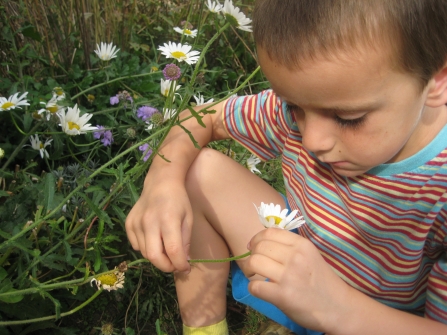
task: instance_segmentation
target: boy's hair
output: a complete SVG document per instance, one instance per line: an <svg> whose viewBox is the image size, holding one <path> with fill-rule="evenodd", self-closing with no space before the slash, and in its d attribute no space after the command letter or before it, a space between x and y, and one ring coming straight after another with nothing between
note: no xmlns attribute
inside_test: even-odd
<svg viewBox="0 0 447 335"><path fill-rule="evenodd" d="M299 67L302 60L314 58L318 55L328 56L338 51L356 47L360 45L387 49L396 67L415 76L423 87L443 66L447 60L447 0L257 0L253 16L253 31L256 44L264 49L274 61L291 68Z"/></svg>

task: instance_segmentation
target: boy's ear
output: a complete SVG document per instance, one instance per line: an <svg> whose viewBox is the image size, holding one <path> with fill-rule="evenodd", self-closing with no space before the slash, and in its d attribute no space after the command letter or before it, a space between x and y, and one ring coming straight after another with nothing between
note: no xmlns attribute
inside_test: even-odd
<svg viewBox="0 0 447 335"><path fill-rule="evenodd" d="M429 88L427 97L425 105L429 107L438 107L447 104L447 62L442 69L431 79L428 85L430 86Z"/></svg>

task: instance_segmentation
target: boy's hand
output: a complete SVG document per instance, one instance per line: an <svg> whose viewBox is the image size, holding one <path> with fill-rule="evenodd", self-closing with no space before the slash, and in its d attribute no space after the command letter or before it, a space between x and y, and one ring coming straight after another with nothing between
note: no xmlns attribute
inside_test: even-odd
<svg viewBox="0 0 447 335"><path fill-rule="evenodd" d="M129 240L133 248L140 251L144 257L153 263L156 267L165 272L180 271L189 271L190 266L187 260L189 249L192 221L192 211L186 191L183 184L170 183L159 183L153 187L147 187L143 192L141 196L130 212L126 220L126 229Z"/></svg>
<svg viewBox="0 0 447 335"><path fill-rule="evenodd" d="M272 303L297 323L305 327L316 330L325 331L334 327L342 313L346 312L344 306L349 306L349 292L351 288L344 281L340 279L323 258L316 247L308 240L298 235L282 229L269 228L258 233L251 241L249 246L252 253L246 265L247 276L258 274L269 279L269 281L263 281L255 280L250 282L249 287L250 292L255 296Z"/></svg>

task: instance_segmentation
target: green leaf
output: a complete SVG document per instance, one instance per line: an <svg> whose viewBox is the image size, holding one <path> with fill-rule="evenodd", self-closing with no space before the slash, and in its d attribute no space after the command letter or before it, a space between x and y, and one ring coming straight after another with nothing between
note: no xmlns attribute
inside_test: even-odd
<svg viewBox="0 0 447 335"><path fill-rule="evenodd" d="M65 260L68 262L70 262L72 258L72 252L70 244L65 240L64 239L63 243L65 250Z"/></svg>
<svg viewBox="0 0 447 335"><path fill-rule="evenodd" d="M7 271L4 268L0 267L0 282L4 280L2 279L5 279L7 275Z"/></svg>
<svg viewBox="0 0 447 335"><path fill-rule="evenodd" d="M44 204L43 204L46 211L53 209L54 198L56 181L54 176L52 173L48 173L45 175L44 186L44 191L43 189L44 195Z"/></svg>
<svg viewBox="0 0 447 335"><path fill-rule="evenodd" d="M113 224L110 218L106 212L101 210L97 205L92 202L88 196L82 193L79 193L79 194L85 201L90 209L93 210L96 215L99 219L104 221L108 224L113 226Z"/></svg>
<svg viewBox="0 0 447 335"><path fill-rule="evenodd" d="M17 303L21 301L24 297L24 295L23 295L17 294L19 295L3 296L5 297L0 296L0 301L2 301L6 303ZM11 289L7 291L9 293L10 293L18 291L19 290L13 289ZM6 292L2 292L5 293L7 293Z"/></svg>
<svg viewBox="0 0 447 335"><path fill-rule="evenodd" d="M127 187L129 191L131 198L132 205L133 204L135 204L139 198L139 195L134 184L131 182L130 181L127 185Z"/></svg>
<svg viewBox="0 0 447 335"><path fill-rule="evenodd" d="M202 120L203 118L203 116L199 115L192 107L188 106L189 111L191 112L192 116L196 118L198 123L203 127L206 128L206 126Z"/></svg>
<svg viewBox="0 0 447 335"><path fill-rule="evenodd" d="M178 125L188 134L188 135L193 143L195 147L196 148L200 150L201 148L198 143L194 138L191 132L187 129L181 124Z"/></svg>
<svg viewBox="0 0 447 335"><path fill-rule="evenodd" d="M99 271L101 266L102 260L101 255L99 249L95 249L95 261L93 267L94 267L94 271L97 272Z"/></svg>
<svg viewBox="0 0 447 335"><path fill-rule="evenodd" d="M37 30L36 30L34 26L30 25L29 26L23 27L21 31L24 36L33 39L34 41L41 42L41 37Z"/></svg>

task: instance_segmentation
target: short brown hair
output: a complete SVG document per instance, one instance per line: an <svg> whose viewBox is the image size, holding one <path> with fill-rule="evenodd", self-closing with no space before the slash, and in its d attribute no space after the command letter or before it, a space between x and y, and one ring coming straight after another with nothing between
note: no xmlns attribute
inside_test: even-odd
<svg viewBox="0 0 447 335"><path fill-rule="evenodd" d="M318 55L328 55L338 50L345 50L363 43L367 45L388 47L395 62L400 69L413 75L420 80L423 88L447 61L447 0L257 0L253 16L253 31L256 44L266 50L272 60L288 67L298 67L303 59L316 57Z"/></svg>

